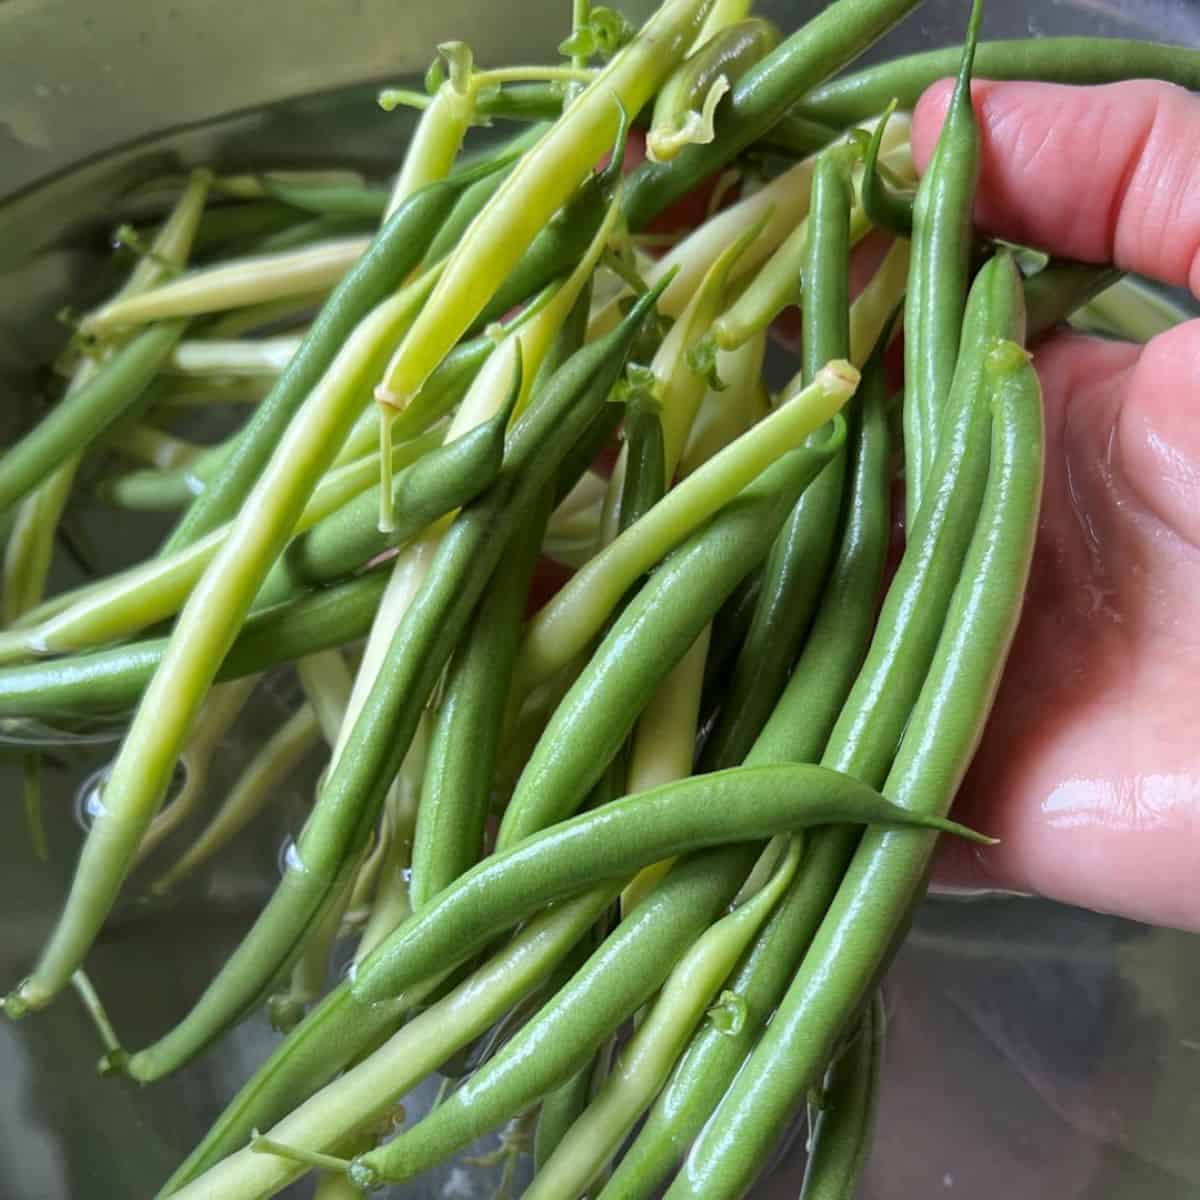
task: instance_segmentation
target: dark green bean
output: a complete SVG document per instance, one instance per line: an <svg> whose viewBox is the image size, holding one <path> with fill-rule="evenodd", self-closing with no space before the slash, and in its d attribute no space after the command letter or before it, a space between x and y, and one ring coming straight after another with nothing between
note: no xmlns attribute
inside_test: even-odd
<svg viewBox="0 0 1200 1200"><path fill-rule="evenodd" d="M283 252L329 239L357 233L366 234L371 232L376 223L369 218L347 214L329 214L309 218L284 229L266 235L246 245L246 253L267 254Z"/></svg>
<svg viewBox="0 0 1200 1200"><path fill-rule="evenodd" d="M748 764L818 760L870 644L890 537L890 454L883 352L892 331L888 326L865 369L858 403L851 413L854 452L839 552L825 588L811 635L784 694L746 758ZM831 856L824 846L843 832L832 828L814 833L815 846L801 866L801 872L751 946L726 986L743 1004L741 1027L723 1030L710 1023L699 1029L600 1200L631 1200L652 1195L686 1151L767 1023L824 911L820 894L809 881Z"/></svg>
<svg viewBox="0 0 1200 1200"><path fill-rule="evenodd" d="M1044 269L1025 279L1024 286L1029 342L1048 332L1121 278L1124 273L1112 266L1078 263L1065 260L1052 260Z"/></svg>
<svg viewBox="0 0 1200 1200"><path fill-rule="evenodd" d="M128 411L138 401L181 336L187 323L178 319L153 325L116 350L90 381L65 395L34 428L0 456L0 513L17 503L71 455L88 447L95 438Z"/></svg>
<svg viewBox="0 0 1200 1200"><path fill-rule="evenodd" d="M736 768L684 780L624 798L561 823L480 864L403 927L365 963L349 987L357 1001L387 1001L401 988L445 967L447 953L464 956L523 916L596 880L621 878L650 863L733 841L756 841L780 831L850 819L860 823L890 822L901 810L880 805L877 792L847 777L809 764ZM546 1028L578 1011L571 994L583 987L578 976L488 1065L421 1123L360 1160L359 1182L408 1178L521 1110L578 1069L595 1051L598 1044L573 1032L551 1039ZM640 977L643 988L652 969L641 946L636 960L625 957L626 973ZM593 960L611 955L614 938L609 938ZM537 1071L529 1069L531 1048L539 1047ZM943 822L938 828L966 833ZM654 908L654 892L642 903Z"/></svg>
<svg viewBox="0 0 1200 1200"><path fill-rule="evenodd" d="M879 154L887 125L897 106L894 98L875 127L864 159L861 198L864 211L868 219L873 225L905 238L912 237L914 193L900 188L887 175L886 168L879 163Z"/></svg>
<svg viewBox="0 0 1200 1200"><path fill-rule="evenodd" d="M834 0L740 79L725 104L717 122L716 138L710 144L687 146L668 164L643 163L631 177L623 207L630 227L636 231L650 222L657 214L760 137L782 117L792 103L857 56L918 5L921 0Z"/></svg>
<svg viewBox="0 0 1200 1200"><path fill-rule="evenodd" d="M1192 90L1200 90L1200 49L1154 42L1095 37L1039 37L980 43L976 54L975 71L980 78L999 80L1038 80L1071 84L1100 84L1135 78L1159 78ZM902 109L913 109L924 90L939 79L954 75L960 63L960 48L948 47L890 60L830 81L813 89L792 111L798 115L841 128L878 115L892 98L897 98Z"/></svg>
<svg viewBox="0 0 1200 1200"><path fill-rule="evenodd" d="M886 1022L881 995L877 990L848 1043L842 1048L829 1070L823 1085L820 1112L811 1134L811 1145L800 1200L855 1200L867 1158L875 1119Z"/></svg>
<svg viewBox="0 0 1200 1200"><path fill-rule="evenodd" d="M506 409L461 437L429 452L393 477L394 528L385 533L378 530L379 484L363 492L292 541L266 579L254 603L257 609L290 600L306 589L353 573L379 554L404 542L444 515L472 500L490 486L501 470L508 413Z"/></svg>
<svg viewBox="0 0 1200 1200"><path fill-rule="evenodd" d="M363 317L392 291L418 262L464 186L469 186L479 175L465 174L453 182L443 181L420 190L403 203L381 229L366 252L340 282L307 333L302 344L239 435L222 473L191 505L166 542L165 552L188 545L233 516L257 479L293 415L331 363L347 337ZM481 175L502 168L502 158L479 169Z"/></svg>
<svg viewBox="0 0 1200 1200"><path fill-rule="evenodd" d="M832 460L798 502L772 548L764 570L758 604L723 700L717 723L703 750L702 769L737 764L746 755L784 688L791 666L811 623L836 546L838 516L842 507L848 456L844 450ZM849 355L849 287L851 190L844 159L837 151L820 154L814 167L809 222L811 232L805 252L802 345L802 379L807 386L826 363ZM810 445L829 435L825 430L811 436Z"/></svg>
<svg viewBox="0 0 1200 1200"><path fill-rule="evenodd" d="M477 107L480 114L521 121L548 121L557 118L562 111L563 85L552 83L510 84L481 96ZM758 138L758 147L794 157L805 157L833 141L841 133L839 128L790 111L785 113ZM647 107L635 117L634 125L644 127L649 123L650 111Z"/></svg>
<svg viewBox="0 0 1200 1200"><path fill-rule="evenodd" d="M985 401L993 408L991 460L983 503L932 663L885 785L885 792L911 811L936 812L947 810L973 754L994 696L1020 611L1035 537L1041 495L1044 429L1038 377L1021 349L1008 342L989 353ZM764 1035L696 1141L668 1196L673 1200L694 1197L715 1200L743 1195L805 1089L815 1082L843 1030L883 968L926 880L934 841L924 836L866 835L800 969Z"/></svg>
<svg viewBox="0 0 1200 1200"><path fill-rule="evenodd" d="M300 183L268 174L263 179L263 187L267 194L293 207L318 215L328 215L378 219L383 217L390 194L389 189L358 184Z"/></svg>
<svg viewBox="0 0 1200 1200"><path fill-rule="evenodd" d="M764 558L795 501L838 448L827 444L824 448L804 447L789 452L667 557L635 595L576 680L547 725L516 786L501 824L497 846L506 847L574 812L622 744L656 688L680 659L739 581ZM685 606L677 602L683 594L690 598Z"/></svg>
<svg viewBox="0 0 1200 1200"><path fill-rule="evenodd" d="M982 0L974 0L954 91L937 144L917 191L914 204L911 257L905 305L905 346L903 415L907 528L914 526L936 451L940 418L953 377L969 280L972 210L979 169L979 136L970 95L971 71L982 11Z"/></svg>
<svg viewBox="0 0 1200 1200"><path fill-rule="evenodd" d="M133 706L161 660L168 639L152 638L109 649L42 662L0 668L0 718L58 719L93 716L126 710ZM218 681L244 677L319 651L352 643L366 634L385 587L387 571L376 571L249 617L217 674Z"/></svg>
<svg viewBox="0 0 1200 1200"><path fill-rule="evenodd" d="M431 733L412 847L410 901L414 910L420 909L479 860L483 852L485 826L490 808L492 781L529 588L550 513L551 493L548 488L529 520L510 545L475 616L470 633L451 658Z"/></svg>
<svg viewBox="0 0 1200 1200"><path fill-rule="evenodd" d="M157 1043L129 1058L128 1073L144 1082L160 1077L188 1061L251 1006L289 960L345 870L354 865L413 736L422 711L511 536L522 527L543 489L551 483L561 460L619 376L638 325L657 300L658 291L647 293L619 328L574 355L519 420L508 440L505 464L496 483L455 519L443 538L421 588L402 619L345 748L332 767L297 844L298 866L288 869L263 913L189 1014Z"/></svg>
<svg viewBox="0 0 1200 1200"><path fill-rule="evenodd" d="M235 243L249 243L288 228L302 221L303 215L290 206L273 200L264 200L208 206L200 220L194 245L197 251L211 251L216 247L225 252ZM139 230L140 236L146 237L147 230Z"/></svg>

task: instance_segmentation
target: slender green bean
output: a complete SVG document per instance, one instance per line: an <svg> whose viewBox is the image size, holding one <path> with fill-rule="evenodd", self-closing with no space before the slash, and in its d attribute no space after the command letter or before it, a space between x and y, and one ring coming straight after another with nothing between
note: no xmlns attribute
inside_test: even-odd
<svg viewBox="0 0 1200 1200"><path fill-rule="evenodd" d="M175 614L184 606L235 530L224 525L191 545L110 576L100 586L80 588L72 602L36 624L0 635L0 657L14 658L70 652L113 641ZM354 499L371 488L371 480L379 475L377 458L371 457L330 472L315 491L294 529L298 536L329 519L311 551L306 543L298 555L299 567L293 580L289 566L272 568L271 586L252 607L286 598L303 582L325 580L364 564L373 553L423 528L425 513L440 506L440 496L470 484L470 480L426 470L417 473L421 487L409 489L407 472L400 471L400 489L409 505L400 529L382 538L362 522L363 508L354 506ZM421 458L436 446L437 434L428 434L394 451L394 468ZM473 446L488 462L488 446ZM434 465L449 465L440 455Z"/></svg>
<svg viewBox="0 0 1200 1200"><path fill-rule="evenodd" d="M269 1132L273 1140L332 1152L345 1136L379 1121L417 1083L543 983L558 964L584 936L615 895L614 885L600 885L539 915L489 961L395 1032L383 1045L284 1118ZM221 1162L203 1154L204 1144L174 1173L159 1195L177 1195L180 1200L258 1200L279 1191L304 1173L305 1167L292 1160L243 1148L250 1128L239 1141L231 1141L232 1153Z"/></svg>
<svg viewBox="0 0 1200 1200"><path fill-rule="evenodd" d="M350 574L381 553L398 544L479 495L495 480L501 468L507 410L455 440L430 450L392 478L392 489L395 523L389 533L380 533L374 520L379 508L378 485L358 495L293 541L272 569L255 600L256 607L265 607L294 597L303 589Z"/></svg>
<svg viewBox="0 0 1200 1200"><path fill-rule="evenodd" d="M836 455L797 503L772 548L764 569L758 603L723 699L720 716L704 747L701 768L741 762L777 702L816 610L825 578L836 549L838 515L842 507L847 468L846 450ZM809 219L815 231L809 242L804 271L802 379L807 385L828 362L844 359L849 352L850 185L843 157L831 149L817 157Z"/></svg>
<svg viewBox="0 0 1200 1200"><path fill-rule="evenodd" d="M124 711L135 704L163 657L168 642L165 637L45 662L0 669L0 719L26 718L56 720ZM311 593L248 618L217 674L217 681L236 678L285 663L303 655L351 643L365 635L386 583L386 571L374 570L359 578Z"/></svg>
<svg viewBox="0 0 1200 1200"><path fill-rule="evenodd" d="M811 1134L811 1147L799 1200L854 1200L866 1162L875 1119L886 1021L881 994L877 991L870 1002L848 1044L841 1049L830 1068L823 1085L820 1112Z"/></svg>
<svg viewBox="0 0 1200 1200"><path fill-rule="evenodd" d="M476 182L464 190L455 206L445 220L428 248L424 261L428 265L447 255L461 239L471 223L513 169L511 165ZM510 154L521 155L532 149L548 129L546 123L538 123L503 145L502 150L506 157Z"/></svg>
<svg viewBox="0 0 1200 1200"><path fill-rule="evenodd" d="M85 448L102 432L132 407L158 372L162 364L183 333L184 321L165 321L144 331L117 351L87 382L66 395L39 424L0 456L0 513L14 505L56 470L71 455Z"/></svg>
<svg viewBox="0 0 1200 1200"><path fill-rule="evenodd" d="M388 198L388 190L355 183L312 183L298 182L285 176L269 174L263 177L263 189L266 194L294 208L319 215L332 215L383 218Z"/></svg>
<svg viewBox="0 0 1200 1200"><path fill-rule="evenodd" d="M528 525L522 528L498 570L478 610L473 629L450 662L434 724L428 762L424 776L413 844L410 891L413 908L418 910L481 858L490 802L491 784L527 595L548 518L551 493L547 490Z"/></svg>
<svg viewBox="0 0 1200 1200"><path fill-rule="evenodd" d="M970 95L970 82L982 11L982 0L973 0L967 35L952 99L933 155L918 188L914 204L911 258L904 316L905 342L903 421L904 430L906 526L915 524L936 452L940 418L953 377L969 281L972 212L979 169L979 136Z"/></svg>
<svg viewBox="0 0 1200 1200"><path fill-rule="evenodd" d="M1025 79L1074 84L1100 84L1134 78L1159 78L1193 90L1200 90L1200 51L1190 47L1116 38L1042 37L979 43L975 69L981 79ZM879 113L895 97L903 109L913 109L923 92L939 79L954 75L960 65L960 48L945 47L884 62L814 87L791 111L804 117L841 127Z"/></svg>

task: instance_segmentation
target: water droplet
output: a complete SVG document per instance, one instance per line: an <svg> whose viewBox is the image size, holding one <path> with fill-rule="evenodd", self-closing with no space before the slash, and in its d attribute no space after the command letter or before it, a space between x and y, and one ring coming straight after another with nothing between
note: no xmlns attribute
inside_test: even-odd
<svg viewBox="0 0 1200 1200"><path fill-rule="evenodd" d="M306 869L294 839L289 837L284 840L280 848L277 860L278 869L281 875L289 871L301 872Z"/></svg>
<svg viewBox="0 0 1200 1200"><path fill-rule="evenodd" d="M111 771L111 766L106 766L99 769L86 778L77 791L74 803L74 814L76 822L84 832L90 832L97 819L105 813L102 797L103 788Z"/></svg>
<svg viewBox="0 0 1200 1200"><path fill-rule="evenodd" d="M401 880L407 888L411 885L412 873L412 869L409 867L403 867L400 872Z"/></svg>

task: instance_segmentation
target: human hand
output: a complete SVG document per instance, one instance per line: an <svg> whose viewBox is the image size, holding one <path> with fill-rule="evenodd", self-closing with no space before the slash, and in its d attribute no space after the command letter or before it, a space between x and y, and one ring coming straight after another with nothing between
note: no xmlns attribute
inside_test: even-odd
<svg viewBox="0 0 1200 1200"><path fill-rule="evenodd" d="M1200 930L1200 737L1193 722L1200 706L1200 323L1194 320L1137 347L1056 332L1034 353L1047 404L1047 473L1042 522L1023 616L992 718L957 804L956 817L1002 840L993 848L948 844L938 879L960 885L1017 889L1153 923ZM1200 99L1168 85L1136 82L1088 89L1027 83L977 83L972 93L982 132L982 170L975 218L986 232L1081 260L1106 262L1200 292ZM951 89L944 82L927 91L914 114L913 146L918 167L928 163Z"/></svg>

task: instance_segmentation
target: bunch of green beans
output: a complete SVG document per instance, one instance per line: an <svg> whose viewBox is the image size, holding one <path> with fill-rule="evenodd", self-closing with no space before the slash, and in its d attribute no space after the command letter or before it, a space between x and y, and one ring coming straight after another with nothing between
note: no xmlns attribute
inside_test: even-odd
<svg viewBox="0 0 1200 1200"><path fill-rule="evenodd" d="M1136 340L1175 316L1152 313L1115 269L995 245L972 222L980 143L970 102L971 75L1090 83L1144 75L1200 86L1200 52L1103 38L981 42L984 0L972 2L963 43L834 78L921 0L836 0L786 37L742 0L667 0L639 31L605 7L572 0L561 62L478 70L462 43L445 43L427 95L395 89L385 99L423 110L393 186L338 169L227 175L205 169L155 187L177 197L158 227L122 235L141 257L122 289L85 315L60 361L72 383L0 457L0 524L5 531L0 727L7 741L82 738L97 721L127 721L66 904L40 960L3 1002L13 1020L51 1003L72 982L97 1023L105 1070L149 1085L209 1053L267 1000L288 1031L158 1193L193 1200L263 1200L315 1169L323 1197L413 1179L490 1133L534 1129L531 1198L744 1197L783 1129L820 1088L802 1196L851 1200L869 1148L884 1052L886 964L923 892L938 835L986 840L948 816L991 706L1024 594L1041 493L1043 437L1039 386L1025 344L1102 299L1103 329ZM273 819L274 792L306 762L318 768L311 807L269 901L190 1010L148 1047L127 1051L81 969L120 896L204 887L214 858ZM42 597L69 503L182 513L154 555ZM303 693L206 815L198 779L261 677L295 669ZM745 175L782 168L744 199L716 206L660 260L646 226L724 166ZM957 75L944 130L920 181L912 170L907 114L929 83ZM802 345L790 381L762 377L767 325L798 299ZM858 298L850 290L856 244L874 228L894 244ZM894 576L886 580L894 484L902 466L907 538ZM441 1100L388 1137L410 1090L441 1074ZM174 423L203 404L220 439L202 447ZM474 154L472 124L532 123ZM330 945L357 937L350 972L333 978ZM165 798L179 761L196 775L178 798Z"/></svg>

